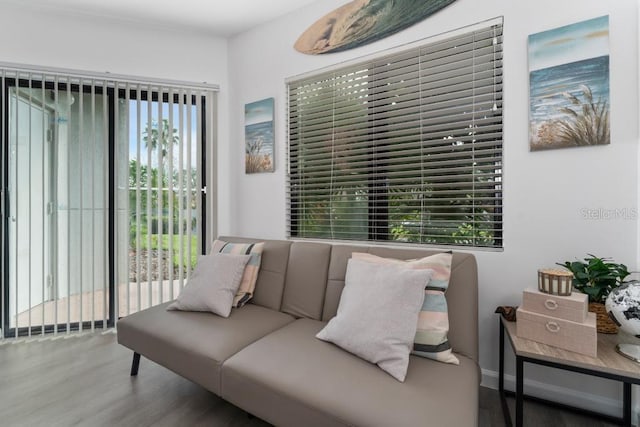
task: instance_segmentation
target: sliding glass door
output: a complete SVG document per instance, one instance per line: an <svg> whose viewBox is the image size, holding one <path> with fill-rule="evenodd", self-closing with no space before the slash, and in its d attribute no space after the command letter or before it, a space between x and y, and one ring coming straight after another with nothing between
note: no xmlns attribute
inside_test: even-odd
<svg viewBox="0 0 640 427"><path fill-rule="evenodd" d="M11 318L11 327L31 325L32 317L45 317L44 302L54 299L54 290L51 282L55 261L53 248L56 223L52 209L55 197L54 145L51 141L54 130L55 109L42 101L42 93L29 89L20 90L14 87L9 89L9 163L9 213L8 234L9 242L8 251L9 267L9 311L21 314Z"/></svg>
<svg viewBox="0 0 640 427"><path fill-rule="evenodd" d="M109 104L105 88L86 87L81 91L79 86L34 81L18 82L8 80L6 84L8 119L6 125L8 136L8 181L7 272L6 307L8 315L5 330L15 335L74 329L102 327L110 320L113 294L109 281L109 227Z"/></svg>
<svg viewBox="0 0 640 427"><path fill-rule="evenodd" d="M151 306L172 300L178 295L196 262L198 254L202 253L204 229L202 200L204 195L201 177L203 162L201 144L204 134L202 123L206 108L204 100L187 91L165 91L153 92L135 90L127 92L120 104L127 110L126 125L129 144L125 147L128 157L128 199L127 219L121 217L119 245L128 242L126 263L120 271L126 270L129 277L119 279L119 315L124 316Z"/></svg>
<svg viewBox="0 0 640 427"><path fill-rule="evenodd" d="M205 162L206 118L207 105L211 105L211 93L180 88L149 87L138 84L53 77L20 79L0 75L2 86L2 159L3 221L1 230L2 258L2 335L6 337L99 328L113 325L116 318L176 298L189 276L198 254L204 251L204 188L201 177Z"/></svg>

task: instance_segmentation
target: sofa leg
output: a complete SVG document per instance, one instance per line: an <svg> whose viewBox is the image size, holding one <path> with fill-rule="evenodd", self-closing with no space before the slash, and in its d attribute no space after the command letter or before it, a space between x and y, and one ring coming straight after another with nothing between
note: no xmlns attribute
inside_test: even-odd
<svg viewBox="0 0 640 427"><path fill-rule="evenodd" d="M139 366L140 360L140 354L136 352L134 352L131 369L131 371L130 375L135 377L138 373Z"/></svg>

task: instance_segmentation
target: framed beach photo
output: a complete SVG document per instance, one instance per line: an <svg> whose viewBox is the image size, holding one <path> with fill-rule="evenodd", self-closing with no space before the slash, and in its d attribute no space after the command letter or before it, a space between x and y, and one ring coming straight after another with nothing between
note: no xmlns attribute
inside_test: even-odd
<svg viewBox="0 0 640 427"><path fill-rule="evenodd" d="M274 98L268 98L254 102L245 104L245 173L250 174L256 173L271 172L275 171L274 158Z"/></svg>
<svg viewBox="0 0 640 427"><path fill-rule="evenodd" d="M570 147L604 145L610 143L609 38L609 16L604 16L528 36L530 96L529 133L530 151Z"/></svg>

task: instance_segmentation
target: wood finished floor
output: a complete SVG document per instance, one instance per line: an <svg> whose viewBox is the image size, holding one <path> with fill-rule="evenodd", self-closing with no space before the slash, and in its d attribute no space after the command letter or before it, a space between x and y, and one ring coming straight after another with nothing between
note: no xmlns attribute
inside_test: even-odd
<svg viewBox="0 0 640 427"><path fill-rule="evenodd" d="M129 377L132 352L116 343L116 336L112 333L95 333L81 336L4 344L0 345L0 426L6 427L23 426L27 427L48 426L209 426L232 427L263 427L269 425L256 418L250 418L246 413L191 382L142 357L139 377ZM533 403L525 402L525 425L540 427L607 427L611 424ZM481 387L479 427L504 427L498 392Z"/></svg>

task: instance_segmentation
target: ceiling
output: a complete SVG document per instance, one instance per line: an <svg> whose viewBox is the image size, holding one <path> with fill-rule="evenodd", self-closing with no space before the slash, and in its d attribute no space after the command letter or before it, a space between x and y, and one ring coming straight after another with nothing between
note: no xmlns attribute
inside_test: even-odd
<svg viewBox="0 0 640 427"><path fill-rule="evenodd" d="M46 12L54 12L73 15L85 15L132 24L187 31L202 32L216 36L229 37L292 12L318 0L0 0L0 5L10 3L16 6L40 10Z"/></svg>

